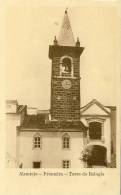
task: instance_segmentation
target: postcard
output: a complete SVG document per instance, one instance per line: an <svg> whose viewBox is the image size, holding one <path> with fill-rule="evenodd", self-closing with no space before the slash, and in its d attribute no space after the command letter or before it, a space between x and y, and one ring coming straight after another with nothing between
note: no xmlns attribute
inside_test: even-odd
<svg viewBox="0 0 121 195"><path fill-rule="evenodd" d="M4 74L1 77L3 100L1 106L4 112L1 118L1 174L0 179L1 185L0 190L1 194L6 195L12 194L37 195L41 194L46 195L56 194L73 195L95 195L99 194L110 195L120 195L120 86L121 36L121 27L120 23L121 15L120 1L57 1L31 1L9 1L1 5L1 11L3 26L2 42L3 46L1 61Z"/></svg>

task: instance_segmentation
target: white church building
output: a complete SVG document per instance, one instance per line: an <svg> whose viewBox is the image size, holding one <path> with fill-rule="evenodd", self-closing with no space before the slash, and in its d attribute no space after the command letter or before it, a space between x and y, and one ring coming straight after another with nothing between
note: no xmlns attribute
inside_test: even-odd
<svg viewBox="0 0 121 195"><path fill-rule="evenodd" d="M94 99L82 108L80 105L81 94L80 87L80 58L83 53L84 47L80 46L79 38L75 43L67 11L65 12L58 40L55 36L53 44L49 46L49 57L52 62L51 81L51 87L50 110L39 110L35 108L29 108L25 105L21 105L15 100L7 100L6 103L6 167L17 168L74 168L93 167L91 168L100 167L116 167L116 106L111 106L103 105L95 99Z"/></svg>

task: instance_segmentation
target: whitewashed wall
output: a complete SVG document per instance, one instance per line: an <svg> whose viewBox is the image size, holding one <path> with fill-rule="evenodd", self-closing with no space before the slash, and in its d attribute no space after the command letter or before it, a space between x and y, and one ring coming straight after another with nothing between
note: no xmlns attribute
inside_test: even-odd
<svg viewBox="0 0 121 195"><path fill-rule="evenodd" d="M74 132L68 133L71 139L71 145L70 149L63 149L62 146L62 136L65 134L62 132L53 132L55 133L49 132L40 132L40 134L42 137L42 149L33 149L33 136L36 134L33 132L21 132L19 138L19 163L23 163L23 168L32 168L32 165L33 161L41 161L42 165L42 168L62 168L62 161L65 160L71 160L71 168L78 168L82 166L80 159L81 152L83 149L83 142L82 133L80 132Z"/></svg>
<svg viewBox="0 0 121 195"><path fill-rule="evenodd" d="M14 114L10 114L8 115L7 113L6 118L6 166L9 167L17 167L18 165L17 157L18 153L17 148L18 150L18 146L17 133L16 127L20 125L20 115Z"/></svg>

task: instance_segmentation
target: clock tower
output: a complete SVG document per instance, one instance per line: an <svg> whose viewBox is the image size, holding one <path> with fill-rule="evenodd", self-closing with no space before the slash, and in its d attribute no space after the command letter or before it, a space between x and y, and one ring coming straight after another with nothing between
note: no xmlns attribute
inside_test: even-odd
<svg viewBox="0 0 121 195"><path fill-rule="evenodd" d="M80 56L82 53L84 48L80 47L80 43L78 38L76 43L75 42L69 20L67 11L66 9L58 40L57 38L54 39L54 44L49 46L49 57L52 61L52 65L51 86L51 120L64 121L79 121L80 119Z"/></svg>

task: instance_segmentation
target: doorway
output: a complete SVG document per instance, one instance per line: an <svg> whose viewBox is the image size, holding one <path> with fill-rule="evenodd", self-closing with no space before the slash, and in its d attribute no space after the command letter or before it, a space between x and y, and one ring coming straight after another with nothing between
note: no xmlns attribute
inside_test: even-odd
<svg viewBox="0 0 121 195"><path fill-rule="evenodd" d="M99 167L103 166L101 167L106 167L107 165L107 150L104 146L96 145L91 146L93 145L89 146L88 147L89 152L90 150L90 155L87 163L88 167L99 166Z"/></svg>

